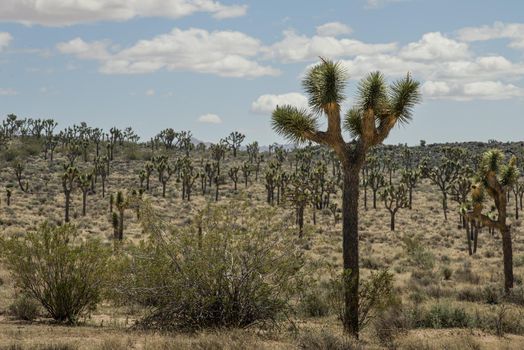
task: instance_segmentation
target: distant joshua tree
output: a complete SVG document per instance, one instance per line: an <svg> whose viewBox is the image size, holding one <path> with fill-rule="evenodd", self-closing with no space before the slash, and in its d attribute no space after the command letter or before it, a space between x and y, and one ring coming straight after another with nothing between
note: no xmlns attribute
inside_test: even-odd
<svg viewBox="0 0 524 350"><path fill-rule="evenodd" d="M345 330L358 338L359 330L359 247L358 222L359 178L360 172L370 148L383 142L395 125L405 123L411 119L412 109L420 101L419 82L413 80L409 74L404 78L388 86L383 75L378 72L371 73L359 83L357 105L348 112L342 121L341 105L344 100L344 89L347 82L347 76L342 65L322 58L322 62L309 69L304 78L303 82L313 113L290 105L277 106L272 115L272 126L275 131L293 142L302 142L310 141L331 147L340 159L343 175L343 255L345 280L344 285L345 308L343 320ZM320 132L317 118L321 113L327 116L327 130ZM353 135L353 142L346 143L342 135L343 126Z"/></svg>

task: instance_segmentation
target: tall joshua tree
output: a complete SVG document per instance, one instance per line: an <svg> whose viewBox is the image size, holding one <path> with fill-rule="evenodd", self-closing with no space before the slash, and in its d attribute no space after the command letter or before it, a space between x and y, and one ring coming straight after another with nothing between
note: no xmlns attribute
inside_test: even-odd
<svg viewBox="0 0 524 350"><path fill-rule="evenodd" d="M486 152L483 156L480 165L476 183L472 185L471 196L471 209L466 214L468 221L479 221L482 225L493 229L497 229L501 232L502 238L504 273L505 282L504 283L505 291L508 293L513 286L514 280L513 273L512 250L511 227L506 223L507 215L507 191L517 180L519 176L519 172L516 166L516 157L511 158L508 164L503 164L504 154L499 150L494 149ZM484 212L484 207L486 194L494 201L497 214L496 218Z"/></svg>
<svg viewBox="0 0 524 350"><path fill-rule="evenodd" d="M303 82L312 112L289 105L277 106L272 115L272 126L275 131L294 142L302 142L311 141L331 147L339 158L343 173L343 245L344 289L345 307L343 321L345 330L358 338L359 328L359 248L358 219L359 179L360 172L370 148L383 142L394 125L406 123L411 119L412 109L420 101L419 83L413 80L409 74L404 78L388 86L383 75L378 72L369 73L359 84L357 104L342 119L341 112L341 105L344 99L344 89L348 79L343 67L337 62L324 59L307 72ZM318 115L325 115L327 119L327 130L321 132L318 128ZM342 127L350 132L353 139L349 144L342 136Z"/></svg>

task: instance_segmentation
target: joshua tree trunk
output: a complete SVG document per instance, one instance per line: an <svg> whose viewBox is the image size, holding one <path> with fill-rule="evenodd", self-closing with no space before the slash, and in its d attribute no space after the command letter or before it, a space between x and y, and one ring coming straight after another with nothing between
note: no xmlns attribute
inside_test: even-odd
<svg viewBox="0 0 524 350"><path fill-rule="evenodd" d="M299 238L302 238L303 236L304 217L304 208L303 206L299 206L297 209L297 223L299 227Z"/></svg>
<svg viewBox="0 0 524 350"><path fill-rule="evenodd" d="M70 194L71 193L67 192L65 194L65 222L67 223L70 221L69 217L70 205Z"/></svg>
<svg viewBox="0 0 524 350"><path fill-rule="evenodd" d="M409 195L408 200L409 200L408 207L411 211L412 207L412 197L413 189L410 185L409 187L409 193L408 191Z"/></svg>
<svg viewBox="0 0 524 350"><path fill-rule="evenodd" d="M86 216L86 207L87 193L88 192L84 191L82 193L82 216Z"/></svg>
<svg viewBox="0 0 524 350"><path fill-rule="evenodd" d="M505 282L504 286L506 292L513 288L514 281L513 272L512 242L511 237L510 227L506 226L506 228L501 231L502 237L503 252L504 270Z"/></svg>
<svg viewBox="0 0 524 350"><path fill-rule="evenodd" d="M445 192L443 192L442 204L445 220L446 222L447 220L447 193Z"/></svg>
<svg viewBox="0 0 524 350"><path fill-rule="evenodd" d="M477 253L478 241L479 225L480 224L475 222L473 226L472 234L473 242L473 254Z"/></svg>
<svg viewBox="0 0 524 350"><path fill-rule="evenodd" d="M466 226L467 240L468 248L468 252L470 256L473 254L472 249L471 238L472 226L473 225L468 222L467 221Z"/></svg>
<svg viewBox="0 0 524 350"><path fill-rule="evenodd" d="M119 217L118 232L118 238L119 240L123 240L124 222L124 210L120 210Z"/></svg>
<svg viewBox="0 0 524 350"><path fill-rule="evenodd" d="M391 231L395 231L395 219L396 211L391 211L390 214L391 214L390 223L390 227Z"/></svg>
<svg viewBox="0 0 524 350"><path fill-rule="evenodd" d="M359 190L359 177L360 169L358 164L344 165L343 194L343 201L342 205L343 215L343 260L345 284L345 290L344 294L345 300L344 323L346 329L352 334L358 336L359 320L358 310L359 300L359 264L359 255L358 214Z"/></svg>

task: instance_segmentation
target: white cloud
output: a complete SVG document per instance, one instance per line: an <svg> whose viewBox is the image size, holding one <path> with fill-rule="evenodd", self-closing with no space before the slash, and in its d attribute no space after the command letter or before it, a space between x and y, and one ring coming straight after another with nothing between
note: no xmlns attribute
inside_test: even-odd
<svg viewBox="0 0 524 350"><path fill-rule="evenodd" d="M367 0L366 3L366 8L373 9L380 8L390 3L396 3L401 2L408 1L410 0Z"/></svg>
<svg viewBox="0 0 524 350"><path fill-rule="evenodd" d="M338 22L330 22L319 26L316 29L317 34L320 36L326 36L335 37L344 34L350 34L353 30L348 26L342 23Z"/></svg>
<svg viewBox="0 0 524 350"><path fill-rule="evenodd" d="M57 48L61 53L74 55L81 59L85 59L102 60L110 58L110 54L108 51L109 41L96 41L89 43L78 37L74 39L67 42L57 44Z"/></svg>
<svg viewBox="0 0 524 350"><path fill-rule="evenodd" d="M400 50L400 56L407 59L418 60L449 60L466 58L470 56L468 45L445 37L439 32L431 32L423 35L419 41L408 44Z"/></svg>
<svg viewBox="0 0 524 350"><path fill-rule="evenodd" d="M251 110L256 113L265 114L269 114L274 110L277 105L290 105L295 106L301 108L308 108L308 101L306 97L299 93L294 92L290 93L277 95L271 94L266 94L259 97L253 102L251 106Z"/></svg>
<svg viewBox="0 0 524 350"><path fill-rule="evenodd" d="M0 88L0 96L13 96L18 95L18 93L15 89L9 88Z"/></svg>
<svg viewBox="0 0 524 350"><path fill-rule="evenodd" d="M462 101L468 101L476 99L493 100L500 100L509 99L517 97L524 97L524 89L511 84L506 84L499 81L480 81L468 83L437 81L427 81L422 85L422 90L424 97L432 99L448 99Z"/></svg>
<svg viewBox="0 0 524 350"><path fill-rule="evenodd" d="M146 89L145 95L148 96L154 96L156 93L157 92L153 89L148 89L147 91Z"/></svg>
<svg viewBox="0 0 524 350"><path fill-rule="evenodd" d="M485 41L494 39L507 38L524 38L524 23L510 23L496 22L492 25L485 25L477 27L469 27L463 28L458 31L458 36L461 40L466 41Z"/></svg>
<svg viewBox="0 0 524 350"><path fill-rule="evenodd" d="M23 23L27 25L38 24L48 26L63 26L100 21L123 21L138 17L152 17L179 18L199 12L211 13L215 18L220 19L243 16L247 10L247 5L226 5L214 0L22 0L1 0L0 5L0 21Z"/></svg>
<svg viewBox="0 0 524 350"><path fill-rule="evenodd" d="M198 122L202 123L211 124L221 124L222 122L221 118L218 115L214 114L204 114L198 118Z"/></svg>
<svg viewBox="0 0 524 350"><path fill-rule="evenodd" d="M108 42L97 42L86 43L82 39L77 38L67 43L61 43L56 46L63 53L72 54L81 59L93 59L101 62L100 71L107 74L128 74L151 73L163 69L171 71L190 71L213 74L228 77L243 77L274 76L280 73L277 69L259 64L255 59L262 52L263 47L260 41L243 33L235 31L221 31L209 32L205 30L192 28L187 30L183 30L175 28L169 33L160 35L148 40L141 40L131 47L112 53L108 51Z"/></svg>
<svg viewBox="0 0 524 350"><path fill-rule="evenodd" d="M331 58L354 57L352 56L367 54L376 54L386 52L390 52L396 49L396 43L378 44L368 44L357 40L344 38L340 39L332 37L322 36L317 35L310 37L298 34L292 30L288 30L284 32L284 38L267 49L267 57L281 60L285 62L295 62L317 60L319 56L325 56Z"/></svg>
<svg viewBox="0 0 524 350"><path fill-rule="evenodd" d="M13 38L12 37L10 33L6 32L0 32L0 51L1 51L9 45Z"/></svg>

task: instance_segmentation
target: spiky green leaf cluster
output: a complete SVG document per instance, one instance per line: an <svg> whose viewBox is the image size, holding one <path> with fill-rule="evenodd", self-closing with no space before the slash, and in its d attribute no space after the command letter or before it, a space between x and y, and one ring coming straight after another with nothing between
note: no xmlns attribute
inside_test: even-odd
<svg viewBox="0 0 524 350"><path fill-rule="evenodd" d="M306 142L305 133L315 133L318 127L316 118L304 109L299 109L293 106L286 105L284 106L277 106L272 115L272 128L280 135L295 143Z"/></svg>
<svg viewBox="0 0 524 350"><path fill-rule="evenodd" d="M302 83L303 87L307 94L310 107L317 113L322 113L327 105L332 104L340 105L345 98L344 91L348 76L347 76L346 72L339 62L334 62L330 60L322 59L322 62L311 68L306 75Z"/></svg>

